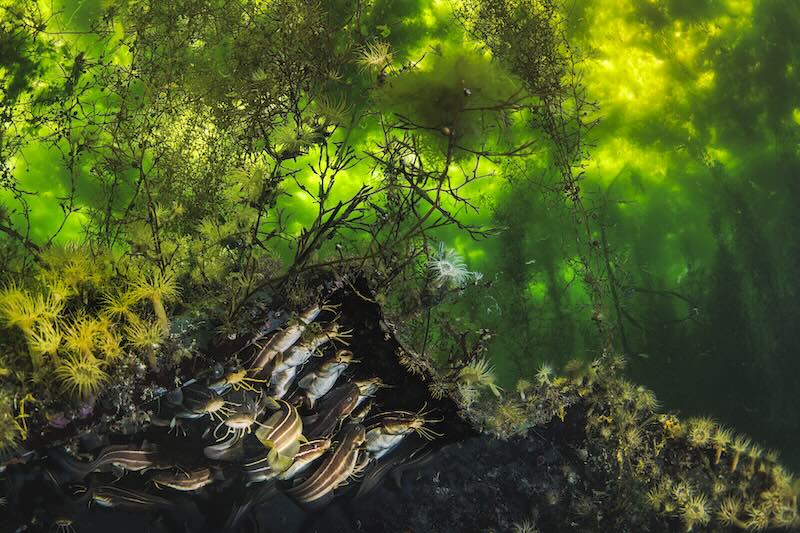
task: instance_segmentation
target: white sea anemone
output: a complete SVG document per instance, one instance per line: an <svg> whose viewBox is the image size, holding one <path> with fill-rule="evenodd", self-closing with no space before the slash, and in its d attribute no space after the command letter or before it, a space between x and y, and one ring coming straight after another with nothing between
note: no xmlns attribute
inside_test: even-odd
<svg viewBox="0 0 800 533"><path fill-rule="evenodd" d="M369 43L360 50L357 60L358 64L365 70L376 72L382 71L387 66L391 64L393 60L393 56L389 44L378 40L377 42Z"/></svg>
<svg viewBox="0 0 800 533"><path fill-rule="evenodd" d="M468 271L463 259L455 250L445 247L444 243L440 243L437 254L428 261L428 267L434 276L434 284L437 288L446 286L458 288L463 287L472 279L478 280L482 277L481 273Z"/></svg>

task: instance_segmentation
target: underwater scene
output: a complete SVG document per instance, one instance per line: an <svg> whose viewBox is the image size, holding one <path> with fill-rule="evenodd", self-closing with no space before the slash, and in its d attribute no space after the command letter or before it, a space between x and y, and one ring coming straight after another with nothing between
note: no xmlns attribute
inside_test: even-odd
<svg viewBox="0 0 800 533"><path fill-rule="evenodd" d="M0 0L0 532L287 532L561 532L666 533L800 530L800 447L800 3L795 0Z"/></svg>

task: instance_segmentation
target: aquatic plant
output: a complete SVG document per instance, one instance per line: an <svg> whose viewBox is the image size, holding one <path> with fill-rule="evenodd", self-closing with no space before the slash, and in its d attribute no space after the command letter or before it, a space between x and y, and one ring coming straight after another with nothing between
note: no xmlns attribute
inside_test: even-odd
<svg viewBox="0 0 800 533"><path fill-rule="evenodd" d="M96 395L108 381L109 376L103 368L103 362L92 356L79 353L69 353L58 362L54 372L55 377L60 381L64 390L78 399L86 399Z"/></svg>

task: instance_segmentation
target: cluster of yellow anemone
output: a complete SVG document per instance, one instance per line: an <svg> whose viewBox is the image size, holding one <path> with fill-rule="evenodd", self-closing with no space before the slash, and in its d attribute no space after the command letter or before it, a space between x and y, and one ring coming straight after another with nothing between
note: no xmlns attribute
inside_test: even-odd
<svg viewBox="0 0 800 533"><path fill-rule="evenodd" d="M169 333L170 325L165 306L178 298L179 292L175 274L158 270L128 269L136 274L112 276L108 261L99 260L77 246L48 248L41 256L41 268L36 278L25 286L10 283L0 290L0 328L19 331L24 339L27 353L17 353L30 359L30 377L34 383L47 385L50 376L72 397L84 399L98 394L108 382L110 364L124 355L126 347L143 354L152 366L156 366L156 348ZM18 356L15 370L22 362Z"/></svg>

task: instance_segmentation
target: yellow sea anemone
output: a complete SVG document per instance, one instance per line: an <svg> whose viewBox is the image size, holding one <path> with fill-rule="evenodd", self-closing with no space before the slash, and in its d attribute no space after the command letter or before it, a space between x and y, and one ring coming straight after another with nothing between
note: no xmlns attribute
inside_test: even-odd
<svg viewBox="0 0 800 533"><path fill-rule="evenodd" d="M103 315L112 318L128 319L132 313L132 307L135 302L134 296L127 292L121 291L115 292L105 292L102 296L102 311Z"/></svg>
<svg viewBox="0 0 800 533"><path fill-rule="evenodd" d="M518 380L515 388L520 397L523 401L527 399L527 393L531 390L532 386L531 382L525 379Z"/></svg>
<svg viewBox="0 0 800 533"><path fill-rule="evenodd" d="M642 386L640 386L635 389L635 396L634 400L636 409L642 411L649 411L653 412L658 410L659 406L659 403L654 392Z"/></svg>
<svg viewBox="0 0 800 533"><path fill-rule="evenodd" d="M155 270L152 275L141 277L135 281L130 292L130 297L135 301L139 301L145 299L149 299L152 305L162 331L164 335L169 334L170 329L170 325L164 305L167 302L176 300L180 293L175 274L170 271L163 272L159 270Z"/></svg>
<svg viewBox="0 0 800 533"><path fill-rule="evenodd" d="M102 334L98 343L98 347L102 354L105 360L111 360L120 357L123 353L123 351L119 337L109 330L104 330L103 334Z"/></svg>
<svg viewBox="0 0 800 533"><path fill-rule="evenodd" d="M755 443L750 446L747 452L747 455L750 460L748 468L752 471L755 467L756 462L760 459L763 453L763 448Z"/></svg>
<svg viewBox="0 0 800 533"><path fill-rule="evenodd" d="M22 429L15 418L12 409L10 400L6 398L0 398L0 457L1 457L13 450L19 442L22 434Z"/></svg>
<svg viewBox="0 0 800 533"><path fill-rule="evenodd" d="M58 301L50 295L34 294L11 285L0 291L0 321L7 326L19 328L24 334L29 346L32 362L35 368L39 367L42 363L40 346L30 345L34 339L36 326L40 321L47 322L55 320L63 307L63 301Z"/></svg>
<svg viewBox="0 0 800 533"><path fill-rule="evenodd" d="M532 521L524 520L519 523L513 523L511 531L514 533L538 533L538 529L537 529Z"/></svg>
<svg viewBox="0 0 800 533"><path fill-rule="evenodd" d="M494 425L499 428L508 429L512 431L525 423L527 419L525 411L519 403L514 399L498 402L493 415Z"/></svg>
<svg viewBox="0 0 800 533"><path fill-rule="evenodd" d="M732 430L718 426L711 440L715 450L715 455L714 464L718 464L720 461L721 455L730 443L733 437Z"/></svg>
<svg viewBox="0 0 800 533"><path fill-rule="evenodd" d="M157 367L156 354L156 347L163 341L164 335L162 327L159 323L149 323L133 315L130 322L124 331L127 341L133 346L144 352L151 367L155 369Z"/></svg>
<svg viewBox="0 0 800 533"><path fill-rule="evenodd" d="M52 246L44 250L41 255L42 262L52 273L60 278L68 286L75 289L82 285L89 283L97 285L102 282L103 277L98 268L97 263L86 248L76 244L71 244L64 246Z"/></svg>
<svg viewBox="0 0 800 533"><path fill-rule="evenodd" d="M94 355L100 335L101 329L97 321L83 314L80 314L67 323L64 329L64 343L66 348L85 356L89 356Z"/></svg>
<svg viewBox="0 0 800 533"><path fill-rule="evenodd" d="M676 501L679 506L683 506L687 504L693 495L693 491L691 485L686 481L679 481L673 485L672 490L672 498Z"/></svg>
<svg viewBox="0 0 800 533"><path fill-rule="evenodd" d="M103 362L90 355L85 355L77 353L70 353L60 361L55 370L55 376L61 382L64 389L75 397L84 399L98 394L109 378L108 374L103 369Z"/></svg>
<svg viewBox="0 0 800 533"><path fill-rule="evenodd" d="M713 421L708 417L690 419L688 423L689 429L687 436L690 444L696 447L702 447L707 445L711 439L714 433L715 425Z"/></svg>
<svg viewBox="0 0 800 533"><path fill-rule="evenodd" d="M460 370L458 376L460 382L467 385L477 385L489 388L494 395L500 397L500 387L496 385L495 381L494 368L490 365L486 359L482 357L474 360Z"/></svg>
<svg viewBox="0 0 800 533"><path fill-rule="evenodd" d="M747 529L757 531L763 530L768 528L770 524L770 511L762 507L749 504L746 509L746 514L747 518L742 525Z"/></svg>
<svg viewBox="0 0 800 533"><path fill-rule="evenodd" d="M428 388L431 395L434 399L440 400L449 395L451 390L450 384L444 381L440 380L434 380L429 383Z"/></svg>
<svg viewBox="0 0 800 533"><path fill-rule="evenodd" d="M735 496L730 496L723 499L716 514L717 520L724 526L735 526L742 527L738 517L743 511L741 499Z"/></svg>
<svg viewBox="0 0 800 533"><path fill-rule="evenodd" d="M51 321L40 321L29 340L29 346L31 350L40 356L56 354L62 342L63 335L58 326Z"/></svg>
<svg viewBox="0 0 800 533"><path fill-rule="evenodd" d="M690 496L680 510L681 518L686 528L687 532L692 530L697 525L706 525L710 520L708 502L706 496L702 494Z"/></svg>
<svg viewBox="0 0 800 533"><path fill-rule="evenodd" d="M323 119L325 125L340 125L345 123L348 118L350 110L345 101L326 98L321 98L316 101L317 114Z"/></svg>
<svg viewBox="0 0 800 533"><path fill-rule="evenodd" d="M731 448L733 451L733 456L730 469L732 472L736 470L740 459L741 454L745 453L750 446L750 440L745 437L737 436L731 444Z"/></svg>
<svg viewBox="0 0 800 533"><path fill-rule="evenodd" d="M536 379L540 385L550 384L552 375L553 375L553 370L551 365L547 363L542 363L539 368L536 374Z"/></svg>

